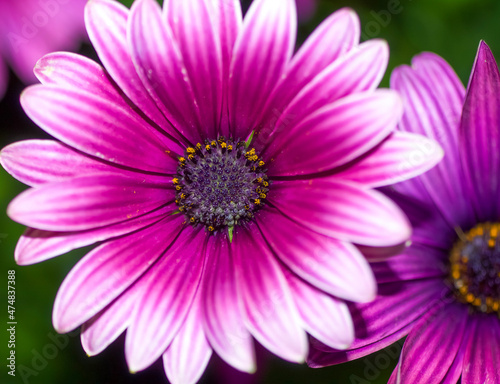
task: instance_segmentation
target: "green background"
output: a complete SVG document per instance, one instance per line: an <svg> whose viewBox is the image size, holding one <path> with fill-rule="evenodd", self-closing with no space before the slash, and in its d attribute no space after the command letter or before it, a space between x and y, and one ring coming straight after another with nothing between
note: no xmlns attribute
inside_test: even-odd
<svg viewBox="0 0 500 384"><path fill-rule="evenodd" d="M54 350L48 345L54 344L54 332L51 322L52 304L58 288L64 277L86 250L81 250L37 265L20 267L15 264L13 256L16 241L23 231L23 227L9 220L5 214L8 202L25 188L0 169L0 282L5 288L0 291L0 302L4 311L0 318L7 322L7 271L13 268L16 272L16 303L17 335L16 352L18 368L16 380L8 380L6 363L0 371L0 382L19 382L61 384L86 383L166 383L161 364L157 363L145 372L133 375L128 374L123 355L123 337L99 356L88 358L81 347L78 334L57 341L62 344ZM436 52L447 60L456 70L462 81L466 84L479 41L483 39L488 43L496 55L500 55L500 3L496 0L393 0L375 1L371 0L331 1L318 1L318 9L312 19L299 27L299 42L303 40L324 18L338 8L349 6L357 11L361 20L362 31L365 37L386 39L392 48L388 73L381 84L387 87L390 72L395 66L410 63L412 56L423 51ZM397 345L391 350L343 365L316 370L283 362L261 350L257 383L316 383L320 384L349 383L385 383L397 361ZM47 137L26 118L19 105L18 98L24 86L12 76L8 93L0 104L0 143L1 147L23 138ZM220 373L226 369L221 361L214 357L203 379L203 383L223 383ZM7 356L7 332L2 332L1 340L2 362ZM26 382L20 379L20 365L33 369ZM239 376L228 382L244 383L249 377ZM45 362L38 360L36 356L44 353L52 358ZM91 56L93 52L90 46L83 46L82 52Z"/></svg>

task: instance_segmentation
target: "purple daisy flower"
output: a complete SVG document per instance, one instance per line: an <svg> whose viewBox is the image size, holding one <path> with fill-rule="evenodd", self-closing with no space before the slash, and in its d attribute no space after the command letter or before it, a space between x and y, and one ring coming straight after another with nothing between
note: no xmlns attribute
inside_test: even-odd
<svg viewBox="0 0 500 384"><path fill-rule="evenodd" d="M402 93L405 103L405 112L400 126L401 130L424 134L439 141L445 150L444 161L424 175L394 186L395 192L390 193L400 204L414 226L412 245L402 254L387 261L372 264L379 286L378 298L370 304L352 306L357 337L349 351L334 351L325 346L311 352L310 365L320 367L355 359L381 349L407 335L398 366L391 377L390 383L456 383L461 376L461 383L500 383L499 357L500 353L500 206L497 199L500 188L500 76L494 57L486 44L481 42L466 92L453 70L444 60L434 54L424 53L414 58L412 67L404 66L395 69L391 79L392 87Z"/></svg>
<svg viewBox="0 0 500 384"><path fill-rule="evenodd" d="M88 0L0 0L0 98L2 97L7 86L8 80L7 64L11 66L19 78L26 83L33 83L37 80L33 73L33 68L38 60L44 55L54 51L63 49L67 50L76 49L85 35L84 20L84 6Z"/></svg>
<svg viewBox="0 0 500 384"><path fill-rule="evenodd" d="M17 179L33 187L16 198L7 209L11 218L30 227L19 241L15 256L18 264L32 264L90 244L101 243L75 266L62 284L55 301L52 321L59 332L67 332L82 325L82 343L89 356L100 352L126 330L125 354L131 372L145 369L162 355L167 375L173 383L196 382L214 351L233 367L250 373L255 370L253 339L286 361L303 362L308 352L307 332L331 347L347 348L355 337L345 300L365 303L375 297L376 283L367 261L355 244L367 251L403 243L410 237L410 225L398 207L375 188L418 175L436 164L442 157L441 147L416 162L411 157L435 143L419 135L394 131L403 110L399 96L392 90L376 90L388 62L387 43L376 40L359 45L360 24L353 10L342 9L325 20L294 55L296 24L295 0L254 0L243 21L239 0L168 0L163 11L154 0L137 0L131 10L111 0L91 0L86 9L87 32L105 68L79 55L64 53L50 54L39 61L34 71L42 83L24 91L21 102L29 117L59 141L30 140L14 144L1 151L2 166Z"/></svg>

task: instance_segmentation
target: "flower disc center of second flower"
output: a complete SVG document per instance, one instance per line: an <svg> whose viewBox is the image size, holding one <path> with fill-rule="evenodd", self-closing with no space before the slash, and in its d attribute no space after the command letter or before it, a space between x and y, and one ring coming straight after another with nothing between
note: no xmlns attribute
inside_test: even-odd
<svg viewBox="0 0 500 384"><path fill-rule="evenodd" d="M497 312L500 316L500 223L481 223L473 228L466 234L466 238L458 241L455 244L450 254L450 258L451 266L450 275L458 297L460 301L470 304L474 308L487 313Z"/></svg>
<svg viewBox="0 0 500 384"><path fill-rule="evenodd" d="M249 220L254 217L255 212L261 208L267 196L269 184L264 168L265 164L256 153L255 149L247 149L247 143L242 141L236 142L232 139L227 139L220 137L216 140L206 140L204 144L199 143L194 147L187 147L184 156L179 158L179 165L177 169L177 174L173 181L176 191L176 203L180 212L184 213L192 225L204 225L209 232L230 228Z"/></svg>

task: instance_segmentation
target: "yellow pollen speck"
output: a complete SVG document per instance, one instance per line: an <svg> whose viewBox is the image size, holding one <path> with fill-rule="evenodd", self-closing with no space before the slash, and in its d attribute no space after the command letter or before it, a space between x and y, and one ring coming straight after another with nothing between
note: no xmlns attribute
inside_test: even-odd
<svg viewBox="0 0 500 384"><path fill-rule="evenodd" d="M189 154L188 157L189 160L191 160L195 157L194 156L193 154Z"/></svg>
<svg viewBox="0 0 500 384"><path fill-rule="evenodd" d="M259 183L262 183L263 180L262 177L259 177L259 179L258 177L256 181Z"/></svg>
<svg viewBox="0 0 500 384"><path fill-rule="evenodd" d="M179 191L183 188L179 185L177 185L175 189L178 191Z"/></svg>
<svg viewBox="0 0 500 384"><path fill-rule="evenodd" d="M197 143L196 146L197 149L201 149L202 145L201 143Z"/></svg>
<svg viewBox="0 0 500 384"><path fill-rule="evenodd" d="M232 145L228 145L227 148L228 151L232 151L233 150L233 146Z"/></svg>
<svg viewBox="0 0 500 384"><path fill-rule="evenodd" d="M468 303L472 303L475 299L475 297L472 293L468 293L465 298Z"/></svg>
<svg viewBox="0 0 500 384"><path fill-rule="evenodd" d="M191 217L190 220L191 223L194 223L195 222L195 218L193 217Z"/></svg>
<svg viewBox="0 0 500 384"><path fill-rule="evenodd" d="M206 151L209 151L211 147L209 147L211 146L207 144L205 147Z"/></svg>
<svg viewBox="0 0 500 384"><path fill-rule="evenodd" d="M255 199L254 202L255 205L260 205L261 203L260 199Z"/></svg>
<svg viewBox="0 0 500 384"><path fill-rule="evenodd" d="M216 147L217 143L214 139L212 142L211 140L211 145L212 147Z"/></svg>
<svg viewBox="0 0 500 384"><path fill-rule="evenodd" d="M259 194L261 195L259 195L261 199L265 199L267 197L266 194L262 193Z"/></svg>
<svg viewBox="0 0 500 384"><path fill-rule="evenodd" d="M264 161L260 161L259 164L260 168L261 167L265 165L265 162Z"/></svg>
<svg viewBox="0 0 500 384"><path fill-rule="evenodd" d="M491 238L488 241L488 245L490 248L494 248L495 246L495 240Z"/></svg>
<svg viewBox="0 0 500 384"><path fill-rule="evenodd" d="M174 185L177 185L179 183L179 179L177 178L173 178L172 182L173 182Z"/></svg>
<svg viewBox="0 0 500 384"><path fill-rule="evenodd" d="M223 149L227 147L227 144L225 142L221 142L220 146L221 144L221 148L223 148Z"/></svg>
<svg viewBox="0 0 500 384"><path fill-rule="evenodd" d="M186 194L182 193L184 194L181 194L180 198L181 196L181 199L185 199L186 198Z"/></svg>
<svg viewBox="0 0 500 384"><path fill-rule="evenodd" d="M183 157L180 157L179 160L179 162L183 163L187 160Z"/></svg>
<svg viewBox="0 0 500 384"><path fill-rule="evenodd" d="M269 183L265 181L263 183L264 188L265 187L269 186Z"/></svg>
<svg viewBox="0 0 500 384"><path fill-rule="evenodd" d="M209 226L208 229L210 232L213 232L215 228L213 226Z"/></svg>
<svg viewBox="0 0 500 384"><path fill-rule="evenodd" d="M187 153L195 153L195 149L191 147L188 147L186 150Z"/></svg>

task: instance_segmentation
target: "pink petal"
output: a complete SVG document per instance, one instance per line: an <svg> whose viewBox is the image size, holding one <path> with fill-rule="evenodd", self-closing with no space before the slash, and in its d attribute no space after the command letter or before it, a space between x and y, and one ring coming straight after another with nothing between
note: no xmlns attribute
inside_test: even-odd
<svg viewBox="0 0 500 384"><path fill-rule="evenodd" d="M416 57L414 61L417 68L402 66L394 70L391 77L391 86L400 92L404 100L405 110L400 126L403 131L421 134L438 142L444 150L445 154L444 159L435 167L408 185L408 190L415 184L422 184L424 188L421 197L437 207L452 227L458 225L457 212L464 216L470 216L466 221L470 221L473 214L470 204L464 194L464 188L457 188L457 183L462 186L463 178L460 168L456 166L460 161L460 155L458 151L458 128L461 114L464 95L464 89L451 67L442 59L436 55L428 53ZM436 83L438 76L441 80Z"/></svg>
<svg viewBox="0 0 500 384"><path fill-rule="evenodd" d="M48 133L74 148L97 158L120 165L149 172L166 173L174 173L178 163L176 157L164 143L157 132L144 120L137 115L129 106L123 103L116 104L101 96L76 89L72 89L53 85L46 86L36 85L25 90L21 97L21 102L25 111L32 120Z"/></svg>
<svg viewBox="0 0 500 384"><path fill-rule="evenodd" d="M370 153L365 157L351 165L336 175L340 178L357 182L366 186L372 188L398 183L422 174L436 165L443 158L444 154L442 148L434 141L423 136L404 132L395 132Z"/></svg>
<svg viewBox="0 0 500 384"><path fill-rule="evenodd" d="M261 0L255 0L251 5L245 17L242 30L236 41L231 65L229 83L229 110L231 131L232 137L244 139L255 127L266 101L282 75L292 55L294 47L296 30L296 12L294 0L277 0L273 1Z"/></svg>
<svg viewBox="0 0 500 384"><path fill-rule="evenodd" d="M231 245L234 259L235 274L237 291L243 303L246 319L246 325L254 337L266 348L283 359L294 362L303 362L308 352L306 334L300 326L301 322L300 316L293 301L290 289L287 283L280 266L255 225L249 225L248 228L240 227L236 228L233 241Z"/></svg>
<svg viewBox="0 0 500 384"><path fill-rule="evenodd" d="M141 279L135 283L109 305L98 314L88 321L83 324L81 331L81 344L88 356L93 356L99 354L125 331L130 322L130 315L138 301L139 296L138 294L141 287Z"/></svg>
<svg viewBox="0 0 500 384"><path fill-rule="evenodd" d="M135 2L131 10L128 27L128 36L132 58L137 72L145 87L168 121L183 135L192 142L202 142L206 135L206 127L202 126L201 112L195 98L192 82L189 78L179 47L168 24L163 20L160 7L155 0L141 0Z"/></svg>
<svg viewBox="0 0 500 384"><path fill-rule="evenodd" d="M369 92L353 94L320 109L301 122L277 137L266 152L266 156L273 159L269 164L269 175L287 176L319 173L345 164L360 156L377 145L394 129L402 114L402 104L399 97L395 92L384 90Z"/></svg>
<svg viewBox="0 0 500 384"><path fill-rule="evenodd" d="M175 130L162 114L144 87L136 71L130 55L130 50L127 40L127 22L129 15L129 10L117 1L109 0L94 0L89 2L85 10L85 20L88 33L93 46L107 71L116 83L137 107L151 119L168 133L175 135Z"/></svg>
<svg viewBox="0 0 500 384"><path fill-rule="evenodd" d="M195 101L199 109L201 127L206 127L206 136L216 138L218 133L216 129L220 126L223 85L223 63L221 47L221 35L218 29L217 16L213 14L213 6L210 0L171 0L164 3L165 15L180 50L190 84L192 85Z"/></svg>
<svg viewBox="0 0 500 384"><path fill-rule="evenodd" d="M287 104L317 75L328 66L352 48L358 44L360 32L359 19L353 10L345 8L333 13L318 26L294 55L283 76L268 102L267 108L271 108L263 119L263 122L272 120L276 111L283 111Z"/></svg>
<svg viewBox="0 0 500 384"><path fill-rule="evenodd" d="M128 235L119 239L105 243L92 251L79 262L75 266L66 277L59 290L54 304L53 317L54 326L58 332L64 333L72 330L95 315L115 299L157 261L177 235L183 218L178 216L171 216L164 220L132 235ZM146 252L144 247L145 241L149 245Z"/></svg>
<svg viewBox="0 0 500 384"><path fill-rule="evenodd" d="M465 350L462 380L463 384L486 383L496 383L500 382L500 372L498 368L498 358L500 355L500 325L498 317L493 314L488 315L490 316L478 317L471 321L468 330L470 334Z"/></svg>
<svg viewBox="0 0 500 384"><path fill-rule="evenodd" d="M49 231L82 231L116 223L140 216L153 210L174 199L174 190L169 188L169 179L139 178L126 177L121 175L105 174L97 176L86 176L56 183L52 183L28 190L22 193L11 202L8 208L8 215L14 220L24 225Z"/></svg>
<svg viewBox="0 0 500 384"><path fill-rule="evenodd" d="M404 383L426 384L432 382L440 382L444 378L456 357L460 347L467 323L468 316L467 307L461 304L453 303L446 306L441 305L431 309L416 325L407 338L401 353L400 372L397 379Z"/></svg>
<svg viewBox="0 0 500 384"><path fill-rule="evenodd" d="M221 234L220 238L210 237L207 249L208 258L203 289L203 310L204 326L207 338L215 352L225 361L236 369L246 372L253 373L256 369L255 355L252 338L245 325L244 315L238 297L236 289L234 258L231 253L228 238Z"/></svg>
<svg viewBox="0 0 500 384"><path fill-rule="evenodd" d="M373 246L389 246L399 244L409 239L411 230L407 219L394 203L377 191L363 189L360 184L344 181L338 181L331 178L323 179L276 181L272 187L272 192L268 196L269 202L285 215L306 227L321 234L344 241Z"/></svg>
<svg viewBox="0 0 500 384"><path fill-rule="evenodd" d="M385 42L377 40L370 40L351 50L326 68L305 86L288 105L284 111L278 110L274 111L274 117L261 131L255 139L259 146L264 146L271 142L270 135L276 135L293 127L315 111L341 98L354 93L373 90L377 87L386 69L388 60L388 47Z"/></svg>
<svg viewBox="0 0 500 384"><path fill-rule="evenodd" d="M500 73L494 57L489 47L481 40L470 79L464 103L460 128L459 150L461 155L462 165L466 179L466 193L474 208L478 222L491 220L492 216L498 217L500 210L500 205L498 201L498 192L500 188L500 155L499 151L500 145Z"/></svg>
<svg viewBox="0 0 500 384"><path fill-rule="evenodd" d="M302 318L302 325L306 331L314 337L332 348L341 349L345 349L349 347L354 339L354 329L350 313L346 304L342 301L338 300L311 286L289 272L286 276L292 292L293 297Z"/></svg>
<svg viewBox="0 0 500 384"><path fill-rule="evenodd" d="M0 156L0 161L5 170L18 180L30 186L37 186L52 182L57 182L67 180L75 177L93 174L97 174L118 172L122 173L123 171L107 164L77 152L62 143L50 140L25 140L10 145L2 149Z"/></svg>
<svg viewBox="0 0 500 384"><path fill-rule="evenodd" d="M205 256L206 237L205 232L186 226L166 253L156 265L144 288L140 301L132 315L131 322L126 335L125 352L128 365L131 371L135 372L145 369L163 354L181 328L189 311L199 285L202 273Z"/></svg>
<svg viewBox="0 0 500 384"><path fill-rule="evenodd" d="M256 220L263 235L271 248L284 264L296 274L314 286L333 295L350 301L365 302L373 300L376 294L376 283L370 267L364 258L354 246L316 233L290 220L276 210L267 207L256 216Z"/></svg>
<svg viewBox="0 0 500 384"><path fill-rule="evenodd" d="M72 250L90 245L102 241L124 235L148 226L165 216L171 214L174 209L171 204L136 218L108 226L80 232L53 232L30 228L28 228L18 241L14 254L16 262L20 265L28 265L40 262L66 253Z"/></svg>
<svg viewBox="0 0 500 384"><path fill-rule="evenodd" d="M196 384L201 377L209 361L212 354L212 350L205 336L203 328L202 314L200 304L200 299L195 299L183 325L164 354L163 355L163 361L167 377L172 384ZM196 296L199 298L200 294Z"/></svg>

